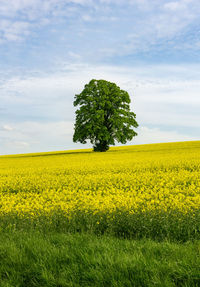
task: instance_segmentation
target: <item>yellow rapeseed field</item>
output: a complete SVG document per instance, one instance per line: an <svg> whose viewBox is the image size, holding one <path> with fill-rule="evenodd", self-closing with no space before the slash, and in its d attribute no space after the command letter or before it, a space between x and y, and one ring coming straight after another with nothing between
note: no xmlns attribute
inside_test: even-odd
<svg viewBox="0 0 200 287"><path fill-rule="evenodd" d="M173 143L116 147L105 153L95 153L90 150L82 150L62 152L7 156L0 156L0 216L11 215L15 214L19 217L26 217L35 218L42 215L49 216L60 210L68 219L75 212L79 211L91 214L112 214L116 211L134 214L139 212L160 211L167 212L171 210L176 210L184 214L193 213L200 208L200 141L191 142Z"/></svg>

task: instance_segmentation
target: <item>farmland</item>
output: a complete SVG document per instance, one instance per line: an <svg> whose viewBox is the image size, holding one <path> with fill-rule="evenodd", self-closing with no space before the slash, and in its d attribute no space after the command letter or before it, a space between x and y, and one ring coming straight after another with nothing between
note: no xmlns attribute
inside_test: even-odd
<svg viewBox="0 0 200 287"><path fill-rule="evenodd" d="M108 153L95 153L88 150L8 156L0 158L1 167L0 174L0 215L2 223L19 225L26 222L35 226L50 228L55 225L59 228L72 231L81 230L99 233L109 232L115 235L133 237L166 237L184 240L195 238L199 238L200 202L200 142L194 142L174 143L120 147L112 148Z"/></svg>
<svg viewBox="0 0 200 287"><path fill-rule="evenodd" d="M200 141L184 142L133 146L114 147L105 153L96 153L89 149L83 150L2 156L0 158L0 231L1 235L0 248L1 261L0 270L1 286L198 286L200 281L199 266L200 250L199 246L200 228ZM108 276L103 277L104 272L108 272Z"/></svg>

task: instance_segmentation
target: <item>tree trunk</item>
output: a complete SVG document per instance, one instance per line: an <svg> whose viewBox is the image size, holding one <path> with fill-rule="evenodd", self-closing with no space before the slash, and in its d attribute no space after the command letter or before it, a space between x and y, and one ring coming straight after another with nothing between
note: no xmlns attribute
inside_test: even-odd
<svg viewBox="0 0 200 287"><path fill-rule="evenodd" d="M95 144L94 149L94 151L104 152L108 150L109 148L108 142L106 141L100 141L100 142Z"/></svg>

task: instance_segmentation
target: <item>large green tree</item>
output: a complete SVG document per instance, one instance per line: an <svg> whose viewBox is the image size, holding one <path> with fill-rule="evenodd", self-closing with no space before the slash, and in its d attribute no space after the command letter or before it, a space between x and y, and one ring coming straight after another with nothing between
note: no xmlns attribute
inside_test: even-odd
<svg viewBox="0 0 200 287"><path fill-rule="evenodd" d="M75 96L74 106L80 106L76 111L76 116L75 129L73 137L73 142L80 142L85 144L88 139L93 145L95 151L105 151L109 149L109 145L115 145L115 141L120 142L124 144L138 134L132 129L138 127L138 124L135 119L136 115L130 111L130 98L128 92L122 90L114 83L103 80L97 80L93 79L86 85L81 93L76 95Z"/></svg>

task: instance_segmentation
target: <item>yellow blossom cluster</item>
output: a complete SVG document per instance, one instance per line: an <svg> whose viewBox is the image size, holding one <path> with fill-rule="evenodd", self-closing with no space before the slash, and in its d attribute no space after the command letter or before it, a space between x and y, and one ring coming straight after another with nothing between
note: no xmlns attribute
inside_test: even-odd
<svg viewBox="0 0 200 287"><path fill-rule="evenodd" d="M20 217L26 215L34 218L40 215L50 215L59 210L68 217L74 212L79 211L106 214L112 213L117 210L132 213L151 211L160 211L177 210L183 213L193 212L200 208L200 141L189 142L115 147L104 153L96 153L91 150L80 150L74 151L7 156L0 156L0 216L7 214L16 214Z"/></svg>

